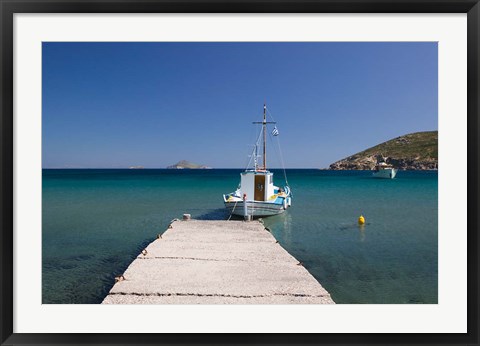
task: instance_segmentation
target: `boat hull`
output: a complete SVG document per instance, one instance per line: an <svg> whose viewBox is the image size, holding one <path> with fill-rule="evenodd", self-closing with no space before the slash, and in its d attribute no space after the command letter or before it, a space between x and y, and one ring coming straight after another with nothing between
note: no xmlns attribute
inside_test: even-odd
<svg viewBox="0 0 480 346"><path fill-rule="evenodd" d="M388 169L382 169L373 173L373 175L375 178L394 179L398 170L393 168L392 169Z"/></svg>
<svg viewBox="0 0 480 346"><path fill-rule="evenodd" d="M244 203L248 204L247 205L247 215L254 217L259 217L270 216L279 214L283 213L286 209L283 203L281 204L268 202L254 201L236 201L238 202L233 201L231 202L224 202L225 206L230 213L231 214L239 216L244 216Z"/></svg>

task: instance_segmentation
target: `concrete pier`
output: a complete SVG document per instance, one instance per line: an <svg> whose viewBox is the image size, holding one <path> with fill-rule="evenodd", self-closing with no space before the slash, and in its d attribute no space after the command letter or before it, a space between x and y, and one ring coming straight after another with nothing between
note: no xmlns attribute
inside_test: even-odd
<svg viewBox="0 0 480 346"><path fill-rule="evenodd" d="M115 284L102 304L335 304L329 294L299 262L279 245L274 237L266 230L261 222L227 221L207 221L190 220L173 222L162 236L147 246L130 265L122 276L118 277Z"/></svg>

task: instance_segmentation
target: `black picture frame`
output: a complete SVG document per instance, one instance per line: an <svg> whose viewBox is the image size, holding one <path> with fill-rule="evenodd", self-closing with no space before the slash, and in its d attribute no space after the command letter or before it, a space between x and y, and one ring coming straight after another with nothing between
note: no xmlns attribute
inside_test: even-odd
<svg viewBox="0 0 480 346"><path fill-rule="evenodd" d="M115 345L226 344L380 344L423 344L478 345L479 313L479 239L478 234L479 158L479 109L480 87L479 27L480 7L479 0L299 0L250 0L245 1L209 0L101 0L97 1L35 0L26 1L0 0L1 36L1 95L0 188L1 194L0 217L2 228L0 234L1 249L0 260L1 277L0 322L0 341L2 345L59 345ZM468 73L467 139L468 169L468 250L468 332L464 334L265 334L83 334L21 334L13 332L13 200L13 161L14 157L13 136L13 16L17 13L467 13Z"/></svg>

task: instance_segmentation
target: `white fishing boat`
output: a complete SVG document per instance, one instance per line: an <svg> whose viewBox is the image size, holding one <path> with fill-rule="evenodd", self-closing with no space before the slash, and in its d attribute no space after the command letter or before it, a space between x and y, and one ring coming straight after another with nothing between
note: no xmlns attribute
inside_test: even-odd
<svg viewBox="0 0 480 346"><path fill-rule="evenodd" d="M396 169L390 164L388 164L384 162L379 162L375 167L373 175L374 177L379 178L391 179L395 178L398 169Z"/></svg>
<svg viewBox="0 0 480 346"><path fill-rule="evenodd" d="M263 122L254 122L254 124L261 124L262 126L249 163L246 170L240 174L240 183L238 187L234 192L223 195L224 203L231 215L243 216L246 220L255 217L262 217L274 215L284 212L287 208L291 206L291 189L289 188L285 173L285 180L286 186L282 187L275 186L273 182L273 173L267 170L266 153L267 129L267 124L275 124L275 122L267 122L266 115L266 106L264 105ZM259 166L257 151L260 141L263 145L263 164ZM275 125L272 134L274 136L278 136L279 132ZM249 169L252 158L254 165L253 169Z"/></svg>

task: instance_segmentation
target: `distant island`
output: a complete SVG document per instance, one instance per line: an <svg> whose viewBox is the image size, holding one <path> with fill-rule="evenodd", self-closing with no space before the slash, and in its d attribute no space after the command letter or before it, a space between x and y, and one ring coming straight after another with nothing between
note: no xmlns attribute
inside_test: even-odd
<svg viewBox="0 0 480 346"><path fill-rule="evenodd" d="M130 166L129 169L144 169L144 167L142 166Z"/></svg>
<svg viewBox="0 0 480 346"><path fill-rule="evenodd" d="M417 132L398 137L375 146L333 163L329 167L330 170L370 170L374 168L377 162L385 162L392 165L396 168L407 170L434 170L438 169L438 131L429 131L427 132Z"/></svg>
<svg viewBox="0 0 480 346"><path fill-rule="evenodd" d="M177 163L173 165L167 167L167 169L211 169L211 167L190 162L185 160L182 160Z"/></svg>

